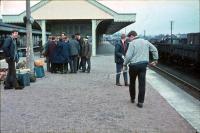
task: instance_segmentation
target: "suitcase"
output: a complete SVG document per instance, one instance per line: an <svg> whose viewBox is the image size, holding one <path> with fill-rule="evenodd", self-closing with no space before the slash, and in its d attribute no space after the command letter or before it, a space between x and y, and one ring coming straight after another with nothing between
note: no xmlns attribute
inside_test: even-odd
<svg viewBox="0 0 200 133"><path fill-rule="evenodd" d="M43 66L37 66L39 67L35 66L34 69L34 73L35 71L36 78L41 78L45 76L44 70Z"/></svg>
<svg viewBox="0 0 200 133"><path fill-rule="evenodd" d="M33 73L29 70L31 69L16 69L16 72L19 73L28 73L30 78L30 82L36 82L36 78L35 73Z"/></svg>
<svg viewBox="0 0 200 133"><path fill-rule="evenodd" d="M17 79L20 86L30 86L30 77L29 73L17 73Z"/></svg>

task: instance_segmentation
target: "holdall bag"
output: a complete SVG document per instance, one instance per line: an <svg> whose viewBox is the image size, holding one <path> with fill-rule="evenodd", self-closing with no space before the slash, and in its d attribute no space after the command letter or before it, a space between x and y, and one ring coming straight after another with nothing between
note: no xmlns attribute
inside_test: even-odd
<svg viewBox="0 0 200 133"><path fill-rule="evenodd" d="M36 76L36 78L41 78L45 76L44 70L43 66L38 66L40 67L35 66L34 68L34 72Z"/></svg>
<svg viewBox="0 0 200 133"><path fill-rule="evenodd" d="M19 73L28 73L30 78L30 82L36 82L36 78L35 73L30 71L30 69L16 69L16 72Z"/></svg>
<svg viewBox="0 0 200 133"><path fill-rule="evenodd" d="M25 72L26 73L17 73L17 79L20 86L30 86L30 77L29 73Z"/></svg>

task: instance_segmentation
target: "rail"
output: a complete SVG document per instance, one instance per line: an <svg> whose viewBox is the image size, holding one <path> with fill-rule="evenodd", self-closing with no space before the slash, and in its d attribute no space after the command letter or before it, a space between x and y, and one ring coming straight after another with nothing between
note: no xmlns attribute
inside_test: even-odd
<svg viewBox="0 0 200 133"><path fill-rule="evenodd" d="M179 85L180 88L184 90L191 95L199 100L200 100L200 88L191 84L186 81L182 79L177 76L173 75L173 74L168 72L157 66L153 66L155 67L148 67L151 69L161 74L161 75L169 77L177 82L183 86L181 88Z"/></svg>

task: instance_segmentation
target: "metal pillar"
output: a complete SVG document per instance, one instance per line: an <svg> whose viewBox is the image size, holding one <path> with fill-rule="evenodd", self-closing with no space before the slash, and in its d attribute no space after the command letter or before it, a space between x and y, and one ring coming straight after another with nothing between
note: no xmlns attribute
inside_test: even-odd
<svg viewBox="0 0 200 133"><path fill-rule="evenodd" d="M46 40L46 21L45 20L41 20L41 24L42 34L42 45L45 46Z"/></svg>
<svg viewBox="0 0 200 133"><path fill-rule="evenodd" d="M92 56L96 56L96 33L97 21L96 20L92 20Z"/></svg>
<svg viewBox="0 0 200 133"><path fill-rule="evenodd" d="M26 0L26 15L27 19L26 24L26 32L27 36L26 43L27 48L26 55L27 55L26 59L28 68L33 72L34 70L34 63L33 65L34 61L34 57L33 48L32 31L31 17L30 4L30 0Z"/></svg>

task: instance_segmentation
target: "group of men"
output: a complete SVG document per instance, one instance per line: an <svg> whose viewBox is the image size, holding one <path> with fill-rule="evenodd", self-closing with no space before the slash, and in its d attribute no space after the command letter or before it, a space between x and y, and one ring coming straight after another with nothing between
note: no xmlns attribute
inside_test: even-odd
<svg viewBox="0 0 200 133"><path fill-rule="evenodd" d="M128 38L127 39L125 34L121 34L121 39L115 46L115 53L116 73L117 71L116 78L116 84L117 86L121 86L120 81L120 73L123 73L124 80L125 84L125 86L129 86L129 87L130 99L133 104L135 102L136 84L136 78L138 77L139 86L138 101L137 106L141 108L143 107L144 100L145 96L146 82L146 69L148 64L154 66L157 64L158 56L158 52L155 46L148 41L138 37L136 32L134 31L130 31L128 35L127 34ZM153 57L152 56L153 60L150 64L149 61L149 52L151 52ZM130 85L128 83L128 73L129 71ZM128 71L128 67L129 65L129 69Z"/></svg>
<svg viewBox="0 0 200 133"><path fill-rule="evenodd" d="M46 56L47 64L47 70L53 73L59 72L63 73L67 73L68 71L68 63L70 66L70 73L77 73L78 69L81 69L82 72L86 72L90 73L91 68L91 64L90 60L92 52L92 45L90 44L89 43L87 38L81 38L80 34L78 33L74 35L72 35L70 40L63 32L59 37L54 36L50 36L48 41L46 44L44 51L44 55ZM17 80L16 75L16 64L19 60L19 56L17 50L17 45L18 31L14 29L11 33L11 35L6 38L2 46L3 51L5 56L5 59L8 64L8 70L7 77L6 77L4 89L23 89L24 87L25 86L20 86ZM87 69L86 66L86 62L87 64Z"/></svg>
<svg viewBox="0 0 200 133"><path fill-rule="evenodd" d="M92 45L90 44L89 43L87 38L82 38L79 33L76 34L71 36L71 39L68 38L65 34L66 33L62 33L61 36L58 37L54 36L50 36L47 43L46 44L44 54L46 56L47 66L47 71L54 73L60 72L62 73L66 73L68 72L73 73L77 73L77 72L80 68L81 72L86 72L90 73L91 66L90 57L91 59L92 49ZM70 70L69 72L68 65L70 66ZM87 66L86 68L86 64L87 62Z"/></svg>

